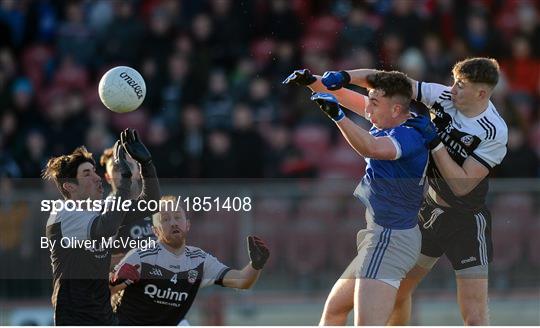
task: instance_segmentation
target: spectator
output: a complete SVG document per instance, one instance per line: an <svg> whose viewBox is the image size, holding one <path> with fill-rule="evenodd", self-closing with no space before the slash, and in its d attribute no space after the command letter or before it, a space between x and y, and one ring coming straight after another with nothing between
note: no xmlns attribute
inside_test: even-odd
<svg viewBox="0 0 540 328"><path fill-rule="evenodd" d="M367 9L364 7L353 7L348 14L346 24L340 37L338 44L341 56L345 56L347 55L356 49L363 48L373 48L374 46L375 31L369 19Z"/></svg>
<svg viewBox="0 0 540 328"><path fill-rule="evenodd" d="M19 124L19 129L23 131L33 126L40 127L44 125L44 121L42 115L37 109L35 101L33 88L30 81L25 78L19 78L13 83L12 92L12 99L13 103L12 105L15 111Z"/></svg>
<svg viewBox="0 0 540 328"><path fill-rule="evenodd" d="M523 36L517 36L512 40L511 49L511 59L502 62L502 67L511 89L511 91L518 93L524 93L529 96L536 96L540 95L540 61L536 58L532 57L530 42Z"/></svg>
<svg viewBox="0 0 540 328"><path fill-rule="evenodd" d="M103 37L100 48L103 53L103 57L104 61L110 63L121 62L125 65L132 66L137 63L142 45L142 40L144 33L144 26L135 14L132 2L126 1L114 1L114 18L106 29L107 33Z"/></svg>
<svg viewBox="0 0 540 328"><path fill-rule="evenodd" d="M65 11L66 21L60 24L57 37L57 48L61 57L70 56L80 65L88 66L92 66L94 63L96 47L96 39L94 34L90 27L85 20L83 6L81 2L69 2Z"/></svg>
<svg viewBox="0 0 540 328"><path fill-rule="evenodd" d="M540 161L534 150L529 147L522 131L515 127L510 127L508 137L508 152L497 173L497 176L503 178L534 178L540 177Z"/></svg>
<svg viewBox="0 0 540 328"><path fill-rule="evenodd" d="M230 134L222 130L214 130L208 134L208 145L203 160L202 176L205 178L233 178L238 177L237 162L232 147Z"/></svg>
<svg viewBox="0 0 540 328"><path fill-rule="evenodd" d="M181 127L179 135L179 143L185 157L183 164L183 168L180 173L182 177L193 178L200 177L202 174L201 169L203 161L203 152L205 148L206 140L206 132L204 129L204 118L201 111L197 106L190 104L183 109L181 123Z"/></svg>
<svg viewBox="0 0 540 328"><path fill-rule="evenodd" d="M19 162L23 177L37 177L41 175L42 170L45 166L48 159L46 155L47 150L46 147L46 139L40 130L30 130L26 136L25 144L22 153L19 157L20 158Z"/></svg>
<svg viewBox="0 0 540 328"><path fill-rule="evenodd" d="M180 175L181 166L184 156L182 153L182 149L177 145L175 140L171 136L173 130L168 129L165 123L159 119L154 119L150 124L147 135L146 142L151 151L153 160L160 177L165 178L174 178Z"/></svg>
<svg viewBox="0 0 540 328"><path fill-rule="evenodd" d="M233 125L234 129L232 135L232 140L234 151L236 155L238 176L240 178L258 178L263 176L264 162L264 150L266 147L264 141L255 127L253 118L253 114L250 108L244 104L240 103L235 106L233 114Z"/></svg>
<svg viewBox="0 0 540 328"><path fill-rule="evenodd" d="M227 129L231 128L232 113L233 101L230 95L227 78L224 71L220 70L215 70L210 74L209 81L209 89L203 102L204 104L205 127L210 130L218 128Z"/></svg>
<svg viewBox="0 0 540 328"><path fill-rule="evenodd" d="M427 74L426 79L437 83L443 84L447 83L448 77L448 72L450 71L452 63L451 62L448 54L445 49L439 36L433 34L429 34L424 38L422 50L425 57L426 65L426 72Z"/></svg>

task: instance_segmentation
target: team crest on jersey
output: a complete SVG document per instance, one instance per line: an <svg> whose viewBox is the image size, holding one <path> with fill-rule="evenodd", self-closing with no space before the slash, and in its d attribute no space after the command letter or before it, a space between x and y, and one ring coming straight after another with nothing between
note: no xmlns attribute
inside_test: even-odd
<svg viewBox="0 0 540 328"><path fill-rule="evenodd" d="M193 284L195 283L198 276L198 271L196 270L189 270L188 273L188 279L187 279L189 283Z"/></svg>
<svg viewBox="0 0 540 328"><path fill-rule="evenodd" d="M461 140L462 143L467 146L471 146L473 142L473 136L471 135L466 135L462 137Z"/></svg>

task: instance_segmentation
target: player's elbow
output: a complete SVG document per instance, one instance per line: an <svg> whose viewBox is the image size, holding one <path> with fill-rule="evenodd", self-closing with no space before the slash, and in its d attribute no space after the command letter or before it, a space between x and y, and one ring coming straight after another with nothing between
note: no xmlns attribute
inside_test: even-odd
<svg viewBox="0 0 540 328"><path fill-rule="evenodd" d="M462 197L465 196L470 193L471 189L466 186L461 185L457 185L452 187L451 188L453 194L458 197Z"/></svg>
<svg viewBox="0 0 540 328"><path fill-rule="evenodd" d="M362 156L373 159L382 160L394 160L396 159L396 155L395 151L386 149L387 148L373 147L368 147Z"/></svg>

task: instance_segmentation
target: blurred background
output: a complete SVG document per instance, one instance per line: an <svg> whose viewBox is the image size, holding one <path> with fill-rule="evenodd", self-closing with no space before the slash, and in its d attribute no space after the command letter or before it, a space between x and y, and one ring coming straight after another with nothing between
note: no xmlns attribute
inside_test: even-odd
<svg viewBox="0 0 540 328"><path fill-rule="evenodd" d="M494 173L489 202L492 211L495 259L490 272L492 324L540 324L540 140L540 1L519 0L383 0L379 1L325 0L196 0L82 0L78 1L28 0L0 0L0 261L0 324L51 324L49 265L48 251L39 249L47 217L36 205L46 196L54 199L59 195L39 181L40 173L49 157L70 152L83 143L98 159L105 148L111 147L122 128L136 128L152 153L166 192L178 195L249 195L253 200L253 210L247 213L190 213L193 229L189 242L212 252L230 266L241 266L247 259L243 237L254 230L269 241L273 252L272 260L255 290L243 293L211 288L202 291L189 317L194 324L317 324L327 292L354 255L356 231L365 225L363 206L351 196L356 183L363 174L365 163L345 142L331 122L310 102L307 88L281 85L281 81L295 69L308 68L318 75L328 70L370 67L402 70L415 79L450 84L452 64L471 55L498 58L502 70L501 79L492 100L509 126L508 155ZM443 259L416 293L414 324L461 324L451 267ZM96 87L102 74L116 65L134 66L145 78L148 93L141 109L122 116L108 111L100 102Z"/></svg>

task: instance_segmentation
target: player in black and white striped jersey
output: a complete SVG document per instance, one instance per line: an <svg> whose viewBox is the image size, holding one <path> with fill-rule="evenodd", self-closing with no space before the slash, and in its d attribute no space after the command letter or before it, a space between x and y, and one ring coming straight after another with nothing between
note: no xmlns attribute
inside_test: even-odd
<svg viewBox="0 0 540 328"><path fill-rule="evenodd" d="M488 190L488 177L491 170L503 160L507 151L508 130L506 124L497 111L490 98L499 78L499 65L493 58L472 58L456 63L453 69L454 85L450 87L438 84L413 81L415 99L425 104L430 110L434 121L418 119L414 124L423 134L430 143L431 157L428 169L429 185L428 194L419 215L422 229L422 248L421 257L402 285L390 324L406 324L410 318L411 294L414 289L442 255L446 254L455 270L459 303L464 323L468 325L489 325L488 310L488 263L492 261L493 255L491 235L491 215L485 204Z"/></svg>
<svg viewBox="0 0 540 328"><path fill-rule="evenodd" d="M260 238L253 236L248 236L248 251L251 262L240 270L232 270L210 254L196 247L186 245L186 238L191 225L183 209L176 210L163 210L153 216L153 228L158 241L155 247L148 249L135 249L129 252L117 266L111 281L112 294L123 290L117 308L117 313L120 325L177 325L187 314L200 288L215 284L232 288L247 289L253 286L269 256L268 249ZM171 196L166 196L162 200L175 199Z"/></svg>

